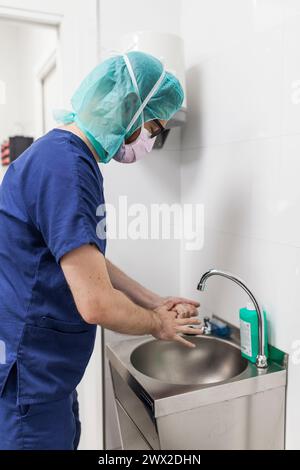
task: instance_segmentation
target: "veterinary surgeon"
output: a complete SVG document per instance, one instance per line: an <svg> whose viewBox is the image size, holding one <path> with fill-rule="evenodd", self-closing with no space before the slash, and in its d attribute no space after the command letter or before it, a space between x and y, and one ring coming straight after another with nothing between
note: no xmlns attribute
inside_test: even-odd
<svg viewBox="0 0 300 470"><path fill-rule="evenodd" d="M101 63L83 80L71 100L73 110L56 112L56 119L60 125L35 141L21 156L11 163L0 188L0 450L77 449L80 433L76 387L82 378L93 350L97 325L117 332L135 335L151 334L159 340L178 341L185 347L193 347L184 333L200 334L202 330L196 317L198 304L191 300L174 297L163 298L140 285L111 263L105 256L106 240L96 232L97 223L105 221L105 211L99 219L97 208L104 205L103 180L98 163L108 163L112 158L126 165L144 158L152 149L155 139L175 112L180 108L183 100L183 90L175 76L166 71L159 59L141 52L131 52L112 57Z"/></svg>

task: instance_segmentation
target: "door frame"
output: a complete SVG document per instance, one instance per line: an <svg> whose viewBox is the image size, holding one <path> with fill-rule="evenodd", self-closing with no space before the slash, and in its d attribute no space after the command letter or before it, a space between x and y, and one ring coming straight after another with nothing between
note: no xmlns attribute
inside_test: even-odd
<svg viewBox="0 0 300 470"><path fill-rule="evenodd" d="M63 15L61 14L56 14L30 10L20 8L1 6L0 4L0 18L31 23L38 24L55 26L59 27L62 23Z"/></svg>
<svg viewBox="0 0 300 470"><path fill-rule="evenodd" d="M55 48L45 61L39 67L36 72L36 77L39 96L38 99L39 104L38 109L40 117L41 127L39 130L39 135L44 134L46 130L45 121L45 111L44 88L44 82L50 72L55 68L57 69L57 49Z"/></svg>
<svg viewBox="0 0 300 470"><path fill-rule="evenodd" d="M30 10L22 8L8 7L0 5L0 19L3 19L25 23L44 26L51 26L57 28L57 37L60 38L60 30L64 16L61 14L57 14L40 11ZM63 75L62 58L60 41L58 39L55 51L55 53L53 52L44 65L45 67L49 67L52 60L52 66L55 65L57 70L58 82L58 102L62 104L62 98L63 90L62 92ZM42 110L43 102L41 95L42 91L41 79L41 74L46 73L42 67L36 71L37 85L39 92L39 107L38 111L41 119L41 125L37 130L38 136L42 135L44 128L44 122ZM53 59L56 62L53 64Z"/></svg>

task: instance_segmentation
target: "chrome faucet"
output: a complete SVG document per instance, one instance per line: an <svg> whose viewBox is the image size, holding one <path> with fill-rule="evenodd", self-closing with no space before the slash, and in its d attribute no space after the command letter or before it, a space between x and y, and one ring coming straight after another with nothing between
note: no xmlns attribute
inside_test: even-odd
<svg viewBox="0 0 300 470"><path fill-rule="evenodd" d="M207 335L211 335L212 331L212 329L210 319L209 317L204 317L203 322L204 323L203 330L203 334Z"/></svg>
<svg viewBox="0 0 300 470"><path fill-rule="evenodd" d="M265 355L265 342L264 325L262 313L262 310L253 294L250 290L240 278L236 277L229 273L214 269L213 269L203 274L198 284L197 289L201 291L204 291L207 279L210 277L215 275L224 277L232 281L240 286L249 296L255 308L257 314L258 320L259 347L259 352L256 359L256 366L259 368L265 368L268 366L267 359Z"/></svg>

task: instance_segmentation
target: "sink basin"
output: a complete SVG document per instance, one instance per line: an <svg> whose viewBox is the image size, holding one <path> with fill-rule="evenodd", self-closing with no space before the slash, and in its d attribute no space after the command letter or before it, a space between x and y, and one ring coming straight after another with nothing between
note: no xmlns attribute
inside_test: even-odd
<svg viewBox="0 0 300 470"><path fill-rule="evenodd" d="M240 349L227 341L212 337L204 336L186 338L195 344L196 348L190 349L177 342L172 342L157 340L153 340L142 344L133 351L130 357L131 362L135 369L144 374L150 377L169 384L210 384L225 381L234 377L240 374L246 369L248 362L241 355Z"/></svg>

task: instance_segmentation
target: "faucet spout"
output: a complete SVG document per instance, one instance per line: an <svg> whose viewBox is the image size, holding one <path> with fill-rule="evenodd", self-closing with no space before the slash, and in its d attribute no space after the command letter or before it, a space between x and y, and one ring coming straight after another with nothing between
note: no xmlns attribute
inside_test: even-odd
<svg viewBox="0 0 300 470"><path fill-rule="evenodd" d="M258 355L256 359L256 366L259 368L265 368L268 366L267 359L265 353L265 342L264 325L262 311L255 297L251 291L246 285L244 281L238 277L234 276L230 273L222 271L216 269L212 269L203 274L198 284L197 289L201 291L204 291L206 284L207 279L212 276L219 276L224 277L232 281L238 285L247 293L251 300L255 308L257 314L258 320L259 347L259 351Z"/></svg>

